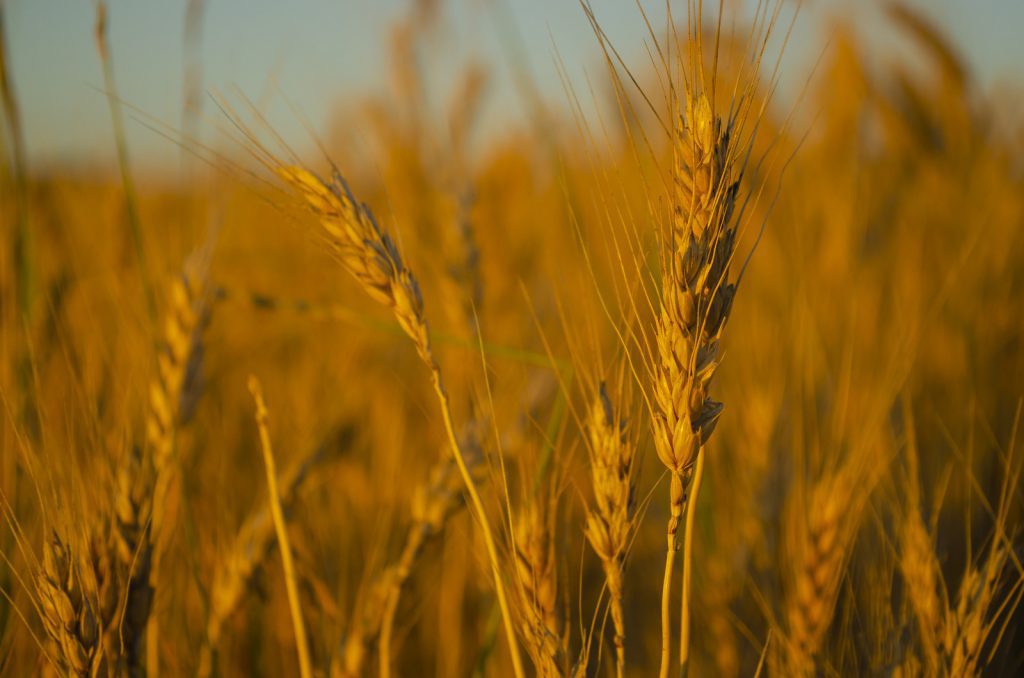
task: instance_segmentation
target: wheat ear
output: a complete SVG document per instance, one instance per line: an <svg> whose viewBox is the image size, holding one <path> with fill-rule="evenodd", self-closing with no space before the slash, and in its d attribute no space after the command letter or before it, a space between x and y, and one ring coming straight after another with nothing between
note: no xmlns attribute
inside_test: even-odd
<svg viewBox="0 0 1024 678"><path fill-rule="evenodd" d="M470 499L485 542L515 675L520 678L524 675L509 606L501 574L499 553L481 497L458 442L440 367L432 352L419 286L411 271L406 267L394 243L380 228L367 208L356 200L341 177L336 174L330 186L303 168L287 166L278 168L279 176L299 191L315 214L344 266L370 296L391 308L400 326L412 340L421 358L430 371L432 386L439 403L447 438Z"/></svg>
<svg viewBox="0 0 1024 678"><path fill-rule="evenodd" d="M588 422L588 436L590 445L592 478L596 506L588 513L585 530L586 537L601 561L609 596L609 608L615 633L616 671L618 678L622 678L625 666L625 623L623 611L623 568L633 524L633 507L635 446L626 438L622 416L617 416L608 397L604 383L601 383L598 401L593 404Z"/></svg>
<svg viewBox="0 0 1024 678"><path fill-rule="evenodd" d="M940 670L943 627L948 616L948 604L943 591L941 567L935 554L933 542L916 505L903 520L899 534L899 567L904 580L906 593L916 620L918 634L923 654L922 658L930 675L936 675Z"/></svg>
<svg viewBox="0 0 1024 678"><path fill-rule="evenodd" d="M855 472L855 467L847 467L834 473L828 473L812 487L806 506L796 507L789 520L792 543L795 549L791 583L787 598L787 619L789 626L789 672L793 675L809 675L814 673L815 660L832 619L844 570L870 488L861 474Z"/></svg>
<svg viewBox="0 0 1024 678"><path fill-rule="evenodd" d="M542 678L555 678L565 675L562 666L566 656L561 641L557 611L557 582L556 578L552 512L545 492L538 492L524 505L516 519L515 568L519 583L520 605L524 635L538 675Z"/></svg>
<svg viewBox="0 0 1024 678"><path fill-rule="evenodd" d="M202 334L209 318L204 276L185 273L171 284L171 304L165 320L164 340L158 355L158 378L151 383L146 430L151 453L152 477L152 495L149 531L149 570L151 586L155 594L158 590L162 552L173 524L169 502L176 477L174 453L176 429L190 413L195 401L202 358ZM159 619L150 608L146 636L147 672L150 678L157 678L159 671Z"/></svg>
<svg viewBox="0 0 1024 678"><path fill-rule="evenodd" d="M652 421L657 455L671 474L670 512L667 530L667 550L662 596L662 637L661 678L668 677L671 648L671 623L669 603L679 524L687 498L693 468L724 407L708 396L709 383L718 365L718 342L731 308L736 287L727 281L737 231L732 223L739 182L738 172L734 172L730 156L731 127L714 114L708 97L687 95L686 114L676 140L672 224L663 270L660 311L656 329L657 353ZM688 622L684 622L679 659L685 668L688 657ZM688 617L689 592L683 589L683 618Z"/></svg>

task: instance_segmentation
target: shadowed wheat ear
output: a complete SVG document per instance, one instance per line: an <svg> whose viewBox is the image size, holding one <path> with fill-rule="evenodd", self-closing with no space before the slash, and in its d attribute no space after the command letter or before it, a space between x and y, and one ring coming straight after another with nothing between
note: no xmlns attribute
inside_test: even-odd
<svg viewBox="0 0 1024 678"><path fill-rule="evenodd" d="M524 675L509 606L501 573L498 549L485 508L468 465L459 445L439 365L432 352L419 285L412 273L405 265L395 244L381 229L366 206L357 201L342 178L336 172L330 185L303 168L292 166L276 167L277 174L300 194L317 217L328 239L344 266L370 296L390 307L398 323L413 342L421 358L430 371L433 388L438 400L449 444L472 504L486 547L515 675L520 678Z"/></svg>
<svg viewBox="0 0 1024 678"><path fill-rule="evenodd" d="M1019 578L1004 604L997 604L998 591L1004 571L1010 557L1010 552L1001 535L996 535L984 563L969 566L960 585L955 606L948 609L943 625L941 643L946 673L951 676L979 676L983 667L982 654L986 641L1003 616L1012 614L1012 600L1019 600L1022 583Z"/></svg>
<svg viewBox="0 0 1024 678"><path fill-rule="evenodd" d="M671 621L669 605L678 531L692 480L694 495L699 487L704 445L714 429L724 406L709 397L709 385L719 362L719 340L729 314L736 288L727 279L735 245L736 229L733 218L742 170L735 166L731 145L732 121L725 122L716 115L706 95L687 93L685 114L675 140L671 226L665 246L659 316L657 321L652 422L657 456L671 473L670 512L667 528L667 549L662 596L662 654L660 676L667 678L671 649ZM689 558L685 558L680 660L685 668L688 658ZM691 496L688 513L693 513L695 498ZM687 555L691 538L686 539Z"/></svg>
<svg viewBox="0 0 1024 678"><path fill-rule="evenodd" d="M97 675L103 658L100 646L101 627L94 605L84 590L81 568L82 562L55 531L44 546L41 568L36 577L36 589L38 604L44 627L55 648L55 658L61 670L68 675L85 677Z"/></svg>
<svg viewBox="0 0 1024 678"><path fill-rule="evenodd" d="M609 596L609 608L615 633L616 675L622 678L625 666L625 623L623 611L623 569L633 524L633 508L635 447L625 434L624 418L614 410L603 382L597 400L592 407L587 428L591 459L591 468L595 505L587 514L585 535L601 561Z"/></svg>

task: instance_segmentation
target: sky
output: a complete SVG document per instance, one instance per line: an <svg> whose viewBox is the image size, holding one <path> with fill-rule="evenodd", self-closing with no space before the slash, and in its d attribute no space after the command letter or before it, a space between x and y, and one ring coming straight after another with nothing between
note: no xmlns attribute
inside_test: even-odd
<svg viewBox="0 0 1024 678"><path fill-rule="evenodd" d="M410 0L206 0L199 47L204 91L243 97L280 111L272 120L276 130L301 149L310 139L303 119L320 135L337 109L385 87L389 28L408 11ZM95 9L93 0L0 0L5 10L13 82L22 113L29 158L33 168L68 163L114 162L114 146L102 72L93 36ZM442 38L431 46L431 61L439 72L456 73L467 60L482 63L493 72L487 114L491 126L512 123L525 116L512 87L510 48L525 55L529 72L547 101L564 104L567 99L559 74L559 58L572 81L580 88L601 69L598 46L577 0L446 0ZM159 165L178 157L179 149L151 127L163 125L170 131L182 129L185 0L108 0L110 45L119 95L128 107L128 143L134 165ZM1024 22L1024 0L909 0L953 38L981 86L1024 81L1024 43L1018 36ZM881 0L804 0L785 57L790 73L805 74L825 47L835 17L849 17L878 54L900 54L881 17ZM626 60L644 67L646 30L635 0L590 0L597 18ZM219 112L207 101L201 135L210 136ZM656 17L663 16L664 0L639 0ZM744 12L755 0L729 0ZM795 0L785 0L787 12L797 6Z"/></svg>

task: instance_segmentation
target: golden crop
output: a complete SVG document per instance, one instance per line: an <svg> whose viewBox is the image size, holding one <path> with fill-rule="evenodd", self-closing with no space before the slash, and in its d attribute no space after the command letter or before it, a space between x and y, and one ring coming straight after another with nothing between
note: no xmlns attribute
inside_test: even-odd
<svg viewBox="0 0 1024 678"><path fill-rule="evenodd" d="M5 675L606 676L1012 675L1020 669L1022 456L1018 439L1024 381L1024 131L1003 91L982 92L951 44L922 17L895 3L886 16L916 49L927 69L869 68L864 46L841 26L798 102L778 102L767 34L786 32L780 4L765 1L750 31L725 31L688 3L671 33L650 19L653 60L626 64L592 25L608 63L598 120L574 104L591 85L570 82L565 111L535 102L528 125L484 134L474 128L487 74L471 65L441 114L425 104L418 57L433 25L414 10L395 34L391 93L336 121L324 163L293 156L252 106L221 99L226 151L180 139L208 168L170 186L122 164L120 176L29 171L21 146L17 91L2 61L5 162L0 181L0 506L0 672ZM347 130L361 127L373 142L363 155L345 145ZM102 2L97 45L110 78ZM108 80L119 145L121 104Z"/></svg>

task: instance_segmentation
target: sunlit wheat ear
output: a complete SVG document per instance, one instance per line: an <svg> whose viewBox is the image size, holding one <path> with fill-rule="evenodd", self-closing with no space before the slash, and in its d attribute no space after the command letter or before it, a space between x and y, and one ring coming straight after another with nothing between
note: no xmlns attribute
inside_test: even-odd
<svg viewBox="0 0 1024 678"><path fill-rule="evenodd" d="M540 492L523 505L515 519L515 570L519 584L521 625L524 638L538 675L547 678L564 675L565 649L562 640L558 615L555 551L551 506L544 492Z"/></svg>
<svg viewBox="0 0 1024 678"><path fill-rule="evenodd" d="M674 161L671 223L663 243L660 307L655 332L656 347L651 418L657 456L670 472L670 510L667 528L667 549L662 598L662 657L660 675L666 678L671 651L671 622L669 604L678 530L686 505L691 473L722 412L723 405L710 397L710 384L719 362L719 341L733 303L735 287L728 279L736 238L736 226L733 222L741 171L734 166L731 145L731 123L718 118L705 94L687 95L684 115L674 141ZM689 600L689 562L685 562L680 660L685 666L688 658Z"/></svg>
<svg viewBox="0 0 1024 678"><path fill-rule="evenodd" d="M41 569L36 577L36 593L44 627L53 644L55 659L67 675L84 677L94 675L102 659L100 644L101 629L94 605L83 589L81 562L57 534L53 533L44 548Z"/></svg>
<svg viewBox="0 0 1024 678"><path fill-rule="evenodd" d="M189 417L198 394L203 352L202 335L209 318L209 300L206 287L205 265L209 262L197 257L201 265L187 267L181 277L174 280L170 288L170 304L165 319L163 339L157 357L158 373L151 385L146 430L150 454L147 472L152 474L151 486L152 497L148 537L150 580L154 593L159 596L160 563L169 533L173 529L175 504L172 490L176 481L174 453L177 428ZM157 675L159 670L159 627L154 611L150 610L146 643L146 665L148 674Z"/></svg>
<svg viewBox="0 0 1024 678"><path fill-rule="evenodd" d="M625 622L623 610L623 568L633 526L633 508L635 447L625 434L623 417L614 410L602 382L598 400L592 406L587 429L591 458L591 472L596 506L587 513L585 535L601 561L609 597L609 608L615 633L616 673L621 678L625 667Z"/></svg>
<svg viewBox="0 0 1024 678"><path fill-rule="evenodd" d="M174 280L170 288L170 306L165 319L163 343L158 354L158 374L150 388L150 408L147 420L147 439L151 447L154 482L152 509L152 533L155 539L160 539L171 475L171 466L176 428L190 416L197 395L203 352L202 335L209 318L209 308L204 276L187 273Z"/></svg>
<svg viewBox="0 0 1024 678"><path fill-rule="evenodd" d="M369 210L355 199L344 180L337 175L329 185L303 168L288 165L277 170L282 179L298 190L319 219L320 223L343 265L367 293L376 300L389 306L402 328L411 339L425 362L433 363L421 293L415 277L405 265L397 248L389 236L382 231Z"/></svg>
<svg viewBox="0 0 1024 678"><path fill-rule="evenodd" d="M654 427L656 448L660 461L678 478L692 468L698 451L712 433L723 406L709 398L708 389L718 363L718 340L730 312L735 289L727 279L735 241L735 226L732 221L739 181L728 165L730 134L720 118L714 116L706 97L687 100L687 116L676 144L675 192L670 241L666 243L660 310L656 331L658 363L656 367Z"/></svg>

